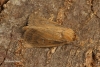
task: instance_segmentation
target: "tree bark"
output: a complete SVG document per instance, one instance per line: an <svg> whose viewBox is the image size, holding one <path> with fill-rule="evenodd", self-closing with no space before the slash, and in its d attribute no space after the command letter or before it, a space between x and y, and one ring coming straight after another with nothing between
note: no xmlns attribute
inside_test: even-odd
<svg viewBox="0 0 100 67"><path fill-rule="evenodd" d="M5 4L4 9L0 14L0 67L100 67L100 0L10 0ZM23 45L22 41L23 33L22 27L26 26L27 25L29 16L34 12L35 13L36 13L42 17L47 18L45 19L51 20L55 22L57 22L65 27L70 28L74 30L77 36L77 40L69 44L61 46L60 45L52 55L51 53L49 58L48 54L48 51L50 51L50 48L24 48ZM50 61L47 63L48 59Z"/></svg>

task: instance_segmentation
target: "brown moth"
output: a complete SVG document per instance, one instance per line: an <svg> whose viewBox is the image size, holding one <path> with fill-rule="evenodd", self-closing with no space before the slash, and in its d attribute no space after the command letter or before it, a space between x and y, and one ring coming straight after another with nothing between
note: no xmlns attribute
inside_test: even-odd
<svg viewBox="0 0 100 67"><path fill-rule="evenodd" d="M28 26L23 27L24 32L25 30L23 37L25 46L28 47L51 47L63 45L68 43L74 41L76 37L75 33L72 29L63 27L59 25L55 22L49 20L45 18L32 14L31 14L29 18L28 25Z"/></svg>

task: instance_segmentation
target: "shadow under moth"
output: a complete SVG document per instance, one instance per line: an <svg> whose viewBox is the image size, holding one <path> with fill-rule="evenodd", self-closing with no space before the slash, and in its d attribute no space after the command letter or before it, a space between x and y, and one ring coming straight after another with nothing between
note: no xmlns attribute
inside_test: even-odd
<svg viewBox="0 0 100 67"><path fill-rule="evenodd" d="M25 48L26 47L51 47L63 45L71 42L75 40L76 38L75 32L71 29L69 28L67 28L57 24L57 22L52 21L42 17L38 16L34 14L31 14L28 21L28 26L23 27L24 33L23 37L24 41Z"/></svg>

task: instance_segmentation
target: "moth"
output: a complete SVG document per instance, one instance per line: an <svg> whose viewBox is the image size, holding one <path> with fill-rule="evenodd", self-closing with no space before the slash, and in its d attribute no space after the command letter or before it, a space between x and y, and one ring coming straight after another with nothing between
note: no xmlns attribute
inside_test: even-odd
<svg viewBox="0 0 100 67"><path fill-rule="evenodd" d="M60 25L59 25L55 22L39 16L32 14L31 14L28 21L28 25L24 27L23 28L24 32L23 37L24 41L24 45L27 47L51 47L63 45L71 42L75 40L76 36L75 32L71 29L69 28L64 27Z"/></svg>

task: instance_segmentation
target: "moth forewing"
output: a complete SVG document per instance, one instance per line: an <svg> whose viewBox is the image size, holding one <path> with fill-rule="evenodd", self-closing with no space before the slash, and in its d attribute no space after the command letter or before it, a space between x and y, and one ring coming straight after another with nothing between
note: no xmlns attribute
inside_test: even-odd
<svg viewBox="0 0 100 67"><path fill-rule="evenodd" d="M40 34L42 33L38 31L33 29L27 29L25 33L24 32L24 36L25 46L30 47L50 47L57 46L64 45L65 42L63 41L58 41L50 39L44 38L44 35L41 35L44 33Z"/></svg>

